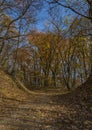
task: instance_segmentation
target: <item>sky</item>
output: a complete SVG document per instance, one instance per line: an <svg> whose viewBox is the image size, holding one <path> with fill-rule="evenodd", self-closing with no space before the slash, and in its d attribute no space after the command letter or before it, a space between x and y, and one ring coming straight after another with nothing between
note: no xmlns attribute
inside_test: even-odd
<svg viewBox="0 0 92 130"><path fill-rule="evenodd" d="M44 30L44 26L46 22L49 18L49 17L47 12L44 8L40 13L37 19L38 21L37 22L37 26L36 24L37 29L43 31Z"/></svg>
<svg viewBox="0 0 92 130"><path fill-rule="evenodd" d="M51 20L51 18L48 13L49 7L47 4L45 4L42 9L39 13L37 17L37 21L38 19L36 26L37 30L42 31L44 31L46 26L48 26L48 22L52 21ZM65 23L66 25L65 21L67 20L71 21L75 18L73 17L77 15L75 14L71 11L68 9L61 7L59 9L59 5L57 10L57 6L55 10L53 8L53 10L55 14L54 14L57 20L58 19L59 21L59 17L62 17L62 20L64 25L62 26L66 26ZM57 15L60 14L61 14L61 16Z"/></svg>
<svg viewBox="0 0 92 130"><path fill-rule="evenodd" d="M46 23L50 18L48 14L48 6L49 5L45 4L44 5L40 11L37 17L37 25L36 26L39 31L44 31L44 27Z"/></svg>
<svg viewBox="0 0 92 130"><path fill-rule="evenodd" d="M36 26L38 30L44 31L42 30L44 30L44 26L47 22L48 20L49 22L50 18L47 12L48 8L48 5L44 5L42 10L40 12L38 16L38 22ZM62 12L58 12L55 10L57 14L55 14L59 16L58 14L61 14L63 18L63 23L66 19L71 22L72 22L76 16L77 17L79 18L81 16L79 16L75 13L72 11L61 6L59 6L58 5L58 9L60 7L61 11ZM78 12L79 10L78 10L79 8L81 12L84 14L87 9L87 6L84 1L84 6L82 9L83 4L81 7L81 5L77 7L74 6L74 9L75 7ZM80 0L78 0L78 4L80 4L80 1L79 3ZM74 2L73 0L71 1Z"/></svg>
<svg viewBox="0 0 92 130"><path fill-rule="evenodd" d="M41 10L38 12L36 18L37 16L37 20L36 24L33 24L33 29L36 29L40 31L44 31L46 27L47 25L48 27L48 22L50 22L51 18L48 13L49 7L49 5L45 3L44 4ZM69 14L74 14L72 16L76 15L68 9L68 10L60 6L60 10L58 10L60 11L56 10L56 6L54 12L57 19L59 19L59 14L61 14L64 26L66 26L65 23L66 20L72 20L72 17L69 16ZM13 12L12 11L13 15L11 15L15 17L16 14ZM59 6L58 7L59 9Z"/></svg>

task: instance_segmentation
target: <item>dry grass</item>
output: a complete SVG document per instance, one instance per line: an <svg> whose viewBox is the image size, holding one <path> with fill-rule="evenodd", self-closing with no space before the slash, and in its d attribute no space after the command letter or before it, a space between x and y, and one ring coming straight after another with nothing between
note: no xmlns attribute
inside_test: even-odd
<svg viewBox="0 0 92 130"><path fill-rule="evenodd" d="M24 91L21 89L19 89L10 77L2 71L0 69L0 96L2 97L3 96L7 98L12 98L18 100L16 99L21 100L23 100L27 98L28 96L27 97L28 94Z"/></svg>

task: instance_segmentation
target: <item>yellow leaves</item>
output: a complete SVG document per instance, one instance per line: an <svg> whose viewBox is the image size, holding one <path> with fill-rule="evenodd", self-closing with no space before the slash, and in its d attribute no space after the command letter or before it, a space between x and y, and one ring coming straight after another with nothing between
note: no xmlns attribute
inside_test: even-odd
<svg viewBox="0 0 92 130"><path fill-rule="evenodd" d="M6 27L9 25L12 20L13 19L9 16L5 15L4 16L2 19L2 24Z"/></svg>
<svg viewBox="0 0 92 130"><path fill-rule="evenodd" d="M50 48L50 44L51 43L47 42L47 48Z"/></svg>
<svg viewBox="0 0 92 130"><path fill-rule="evenodd" d="M85 37L82 38L84 39L82 40L87 41L87 38Z"/></svg>
<svg viewBox="0 0 92 130"><path fill-rule="evenodd" d="M65 21L64 21L67 26L69 22L69 17L67 16L66 15Z"/></svg>
<svg viewBox="0 0 92 130"><path fill-rule="evenodd" d="M88 120L87 120L83 123L86 125L92 125L92 121Z"/></svg>

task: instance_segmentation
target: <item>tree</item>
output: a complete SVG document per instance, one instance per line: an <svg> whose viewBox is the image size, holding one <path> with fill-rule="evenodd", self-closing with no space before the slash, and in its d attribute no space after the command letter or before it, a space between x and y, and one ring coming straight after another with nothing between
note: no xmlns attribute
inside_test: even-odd
<svg viewBox="0 0 92 130"><path fill-rule="evenodd" d="M1 0L0 3L0 59L0 64L3 57L4 58L5 54L4 56L5 49L10 49L5 47L11 46L11 49L8 51L12 53L15 48L16 51L19 47L23 45L23 44L27 44L27 38L28 34L31 29L32 25L36 22L36 14L42 5L42 1L40 0L38 1L34 0L15 0L17 1L12 0L6 1L8 0ZM15 64L16 64L17 55L17 51L16 52L16 56L14 65ZM12 71L13 73L16 70L15 65ZM13 49L12 51L10 50ZM24 42L25 40L25 43ZM9 55L10 57L10 54Z"/></svg>
<svg viewBox="0 0 92 130"><path fill-rule="evenodd" d="M70 10L81 17L87 18L90 22L92 26L92 1L90 0L84 0L86 1L82 0L77 1L69 0L70 1L66 0L65 1L59 0L53 0L49 2L48 0L48 2L53 5L54 4L59 5L57 6L61 6L65 8ZM92 75L92 43L90 43L90 60L91 66L90 75ZM90 36L90 42L92 39L92 33L88 35Z"/></svg>

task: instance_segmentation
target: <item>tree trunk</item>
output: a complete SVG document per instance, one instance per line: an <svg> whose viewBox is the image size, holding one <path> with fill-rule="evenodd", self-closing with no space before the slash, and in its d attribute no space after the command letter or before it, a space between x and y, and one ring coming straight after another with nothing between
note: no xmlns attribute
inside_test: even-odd
<svg viewBox="0 0 92 130"><path fill-rule="evenodd" d="M56 74L53 70L52 75L53 86L56 87Z"/></svg>
<svg viewBox="0 0 92 130"><path fill-rule="evenodd" d="M90 76L92 80L92 35L90 38L90 61L91 65ZM92 18L92 1L90 2L89 3L89 17L91 17ZM92 19L90 21L92 25Z"/></svg>

